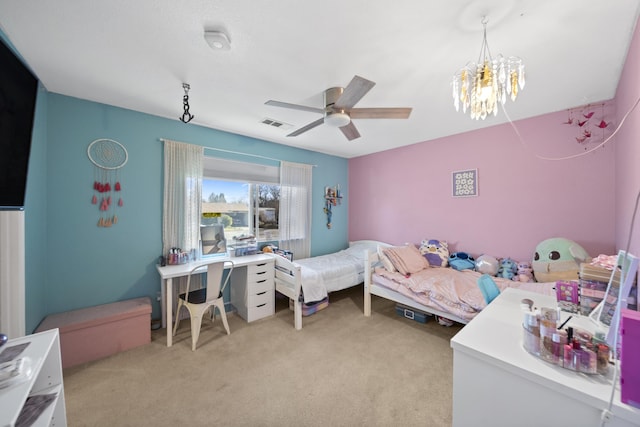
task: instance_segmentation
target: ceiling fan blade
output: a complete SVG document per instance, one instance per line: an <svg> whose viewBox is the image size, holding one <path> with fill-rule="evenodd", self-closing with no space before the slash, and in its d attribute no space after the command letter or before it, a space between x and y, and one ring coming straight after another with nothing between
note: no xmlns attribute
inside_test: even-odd
<svg viewBox="0 0 640 427"><path fill-rule="evenodd" d="M270 100L264 103L267 105L293 109L312 112L324 114L324 109L300 105L277 101L273 100Z"/></svg>
<svg viewBox="0 0 640 427"><path fill-rule="evenodd" d="M375 83L356 75L346 87L341 95L334 104L333 109L343 109L347 110L352 108L375 84Z"/></svg>
<svg viewBox="0 0 640 427"><path fill-rule="evenodd" d="M345 136L349 141L359 138L361 136L352 121L348 124L339 128Z"/></svg>
<svg viewBox="0 0 640 427"><path fill-rule="evenodd" d="M349 114L352 119L407 119L412 112L412 108L357 108L349 110Z"/></svg>
<svg viewBox="0 0 640 427"><path fill-rule="evenodd" d="M324 117L323 117L319 119L306 125L299 129L287 135L287 137L290 137L297 136L320 125L324 123Z"/></svg>

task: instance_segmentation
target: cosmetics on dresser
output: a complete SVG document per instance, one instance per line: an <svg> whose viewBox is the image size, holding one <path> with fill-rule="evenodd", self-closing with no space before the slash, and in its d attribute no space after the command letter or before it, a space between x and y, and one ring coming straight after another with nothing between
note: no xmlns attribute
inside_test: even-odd
<svg viewBox="0 0 640 427"><path fill-rule="evenodd" d="M582 349L582 352L579 371L589 374L597 374L597 357L596 352L592 350L593 346L590 342L586 347Z"/></svg>
<svg viewBox="0 0 640 427"><path fill-rule="evenodd" d="M602 375L606 375L608 371L609 358L610 354L610 348L605 344L597 344L597 373Z"/></svg>
<svg viewBox="0 0 640 427"><path fill-rule="evenodd" d="M576 339L574 338L572 342L572 353L571 368L579 372L582 358L583 351L581 348L580 342Z"/></svg>
<svg viewBox="0 0 640 427"><path fill-rule="evenodd" d="M562 365L563 361L563 349L567 342L567 335L566 331L562 330L557 330L552 336L552 353L551 362L553 363Z"/></svg>
<svg viewBox="0 0 640 427"><path fill-rule="evenodd" d="M540 309L540 358L548 362L553 362L553 342L552 337L554 332L556 332L558 311L555 309L544 307Z"/></svg>
<svg viewBox="0 0 640 427"><path fill-rule="evenodd" d="M568 326L567 331L567 343L563 347L563 362L562 366L568 369L575 369L575 365L573 363L573 344L572 346L573 338L573 328Z"/></svg>
<svg viewBox="0 0 640 427"><path fill-rule="evenodd" d="M528 311L524 313L524 346L527 351L534 354L538 355L540 351L540 332L538 312Z"/></svg>

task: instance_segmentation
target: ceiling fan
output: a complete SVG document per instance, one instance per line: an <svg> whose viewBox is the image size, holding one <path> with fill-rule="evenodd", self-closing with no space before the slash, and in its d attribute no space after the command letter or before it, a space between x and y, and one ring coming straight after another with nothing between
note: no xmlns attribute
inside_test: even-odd
<svg viewBox="0 0 640 427"><path fill-rule="evenodd" d="M323 114L323 117L308 124L287 135L289 137L297 136L310 130L324 123L339 128L348 140L353 140L361 136L351 119L407 119L413 108L353 108L376 83L356 75L345 88L339 87L330 88L324 91L324 108L311 107L272 100L266 101L266 105L274 106L318 113Z"/></svg>

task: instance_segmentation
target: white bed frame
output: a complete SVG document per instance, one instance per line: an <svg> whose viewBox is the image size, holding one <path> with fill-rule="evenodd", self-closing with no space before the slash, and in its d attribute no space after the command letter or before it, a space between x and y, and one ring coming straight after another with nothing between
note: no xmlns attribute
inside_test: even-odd
<svg viewBox="0 0 640 427"><path fill-rule="evenodd" d="M275 261L275 289L293 301L294 313L294 326L296 330L302 330L302 304L300 297L302 290L301 266L295 264L282 256L273 254ZM359 241L349 242L349 246L355 243L370 243L388 245L384 243L371 240L357 240ZM365 281L368 274L365 267Z"/></svg>
<svg viewBox="0 0 640 427"><path fill-rule="evenodd" d="M296 330L302 330L302 303L299 298L301 293L302 286L301 275L301 267L297 265L285 258L279 255L273 254L275 262L275 290L286 296L293 301L294 311L294 326Z"/></svg>
<svg viewBox="0 0 640 427"><path fill-rule="evenodd" d="M379 262L378 253L367 251L365 258L365 271L364 294L364 314L367 318L371 316L371 295L375 295L385 299L393 301L420 311L449 319L459 323L465 324L469 322L457 316L434 308L425 306L417 302L406 296L386 287L373 283L372 277L375 265Z"/></svg>

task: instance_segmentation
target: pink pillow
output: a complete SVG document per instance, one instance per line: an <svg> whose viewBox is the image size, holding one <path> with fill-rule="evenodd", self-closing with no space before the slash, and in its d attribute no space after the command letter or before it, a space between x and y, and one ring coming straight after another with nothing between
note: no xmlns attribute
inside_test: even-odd
<svg viewBox="0 0 640 427"><path fill-rule="evenodd" d="M389 259L394 266L401 274L406 275L418 272L429 267L429 262L422 256L417 248L413 245L385 248L383 252Z"/></svg>

